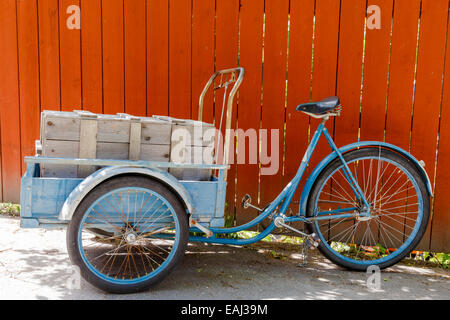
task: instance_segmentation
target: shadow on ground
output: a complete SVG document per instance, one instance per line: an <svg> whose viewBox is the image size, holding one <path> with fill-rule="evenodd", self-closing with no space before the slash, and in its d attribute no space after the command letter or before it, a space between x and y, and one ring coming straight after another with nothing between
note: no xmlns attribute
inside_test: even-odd
<svg viewBox="0 0 450 320"><path fill-rule="evenodd" d="M17 219L7 219L1 218L0 223L0 284L1 289L0 298L17 299L219 299L231 300L240 299L449 299L450 275L448 271L441 269L409 266L401 263L380 273L380 286L378 290L370 289L367 285L368 275L364 272L354 272L345 270L332 264L317 252L311 252L308 263L304 268L297 265L302 262L301 250L298 246L263 243L243 247L197 243L189 243L186 255L174 271L162 282L147 292L128 295L115 295L102 292L83 280L79 281L79 288L69 289L68 283L77 286L77 278L69 260L65 246L65 230L48 231L33 229L19 229Z"/></svg>

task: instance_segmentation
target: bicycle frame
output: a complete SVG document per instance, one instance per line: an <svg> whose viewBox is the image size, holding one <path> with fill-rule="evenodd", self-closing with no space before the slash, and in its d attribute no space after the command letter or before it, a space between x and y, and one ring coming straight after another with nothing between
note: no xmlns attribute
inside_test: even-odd
<svg viewBox="0 0 450 320"><path fill-rule="evenodd" d="M276 217L282 217L286 223L299 221L304 222L309 222L319 220L326 220L362 216L370 216L370 206L361 189L349 169L341 152L337 147L325 126L325 122L329 119L327 115L318 126L306 151L295 176L285 187L277 197L253 220L245 224L236 227L228 228L209 228L213 232L213 236L208 238L205 237L191 236L189 241L198 241L214 243L242 245L253 243L258 241L269 235L276 227L274 222ZM367 208L360 213L354 213L358 209L354 207L323 212L314 217L306 217L306 212L300 212L295 216L284 216L287 210L297 189L320 138L323 134L332 150L343 163L343 169L345 177L349 183L357 199ZM235 239L217 238L215 234L224 234L237 232L252 228L274 213L278 206L280 211L273 215L271 224L262 232L256 236L248 239ZM315 181L307 181L311 184Z"/></svg>

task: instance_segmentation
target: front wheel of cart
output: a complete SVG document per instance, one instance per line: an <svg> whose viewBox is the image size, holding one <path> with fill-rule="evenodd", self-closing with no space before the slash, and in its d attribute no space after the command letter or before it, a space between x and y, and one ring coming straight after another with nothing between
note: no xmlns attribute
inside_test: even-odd
<svg viewBox="0 0 450 320"><path fill-rule="evenodd" d="M162 280L173 270L184 254L188 239L188 226L187 215L177 196L169 189L157 181L142 177L134 176L122 176L107 181L99 185L84 198L77 208L69 225L67 235L67 246L69 255L73 264L78 266L84 279L93 285L105 291L115 293L130 293L143 291Z"/></svg>

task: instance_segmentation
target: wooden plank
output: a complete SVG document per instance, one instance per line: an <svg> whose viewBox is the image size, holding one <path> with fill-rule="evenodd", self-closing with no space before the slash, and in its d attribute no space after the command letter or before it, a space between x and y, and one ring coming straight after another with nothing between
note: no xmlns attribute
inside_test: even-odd
<svg viewBox="0 0 450 320"><path fill-rule="evenodd" d="M341 117L336 117L335 122L335 134L334 139L336 144L340 146L355 142L358 138L360 111L360 101L363 57L364 31L366 8L366 2L358 0L346 0L341 2L341 12L339 32L339 56L337 78L337 92L344 109Z"/></svg>
<svg viewBox="0 0 450 320"><path fill-rule="evenodd" d="M38 30L37 5L37 1L17 1L17 8L18 46L18 63L20 79L19 84L19 91L21 104L20 113L20 117L21 153L21 157L27 156L31 156L35 154L35 140L39 138L40 100L39 65ZM22 162L22 174L27 167Z"/></svg>
<svg viewBox="0 0 450 320"><path fill-rule="evenodd" d="M174 117L183 118L190 118L191 116L191 24L191 0L169 0L169 92L169 115Z"/></svg>
<svg viewBox="0 0 450 320"><path fill-rule="evenodd" d="M45 113L42 121L43 135L43 140L59 140L80 141L80 119L75 117L70 113L59 115ZM128 143L130 138L130 121L125 119L121 120L113 116L99 116L98 121L98 134L97 141L102 142L117 142ZM145 118L141 119L142 125L140 144L170 144L171 125L167 123L153 119Z"/></svg>
<svg viewBox="0 0 450 320"><path fill-rule="evenodd" d="M265 25L264 48L263 85L262 114L262 129L267 129L267 145L262 139L261 146L261 156L260 161L261 165L260 192L261 203L264 205L273 200L282 188L282 183L284 139L286 77L287 45L288 20L289 8L289 1L270 1L265 2ZM271 159L271 163L264 163L263 154L266 153ZM272 140L276 137L271 134L278 130L278 140Z"/></svg>
<svg viewBox="0 0 450 320"><path fill-rule="evenodd" d="M129 159L132 160L139 160L141 143L141 128L142 126L140 122L131 122L130 125L130 130L129 151Z"/></svg>
<svg viewBox="0 0 450 320"><path fill-rule="evenodd" d="M339 32L339 27L340 5L339 1L329 0L316 1L314 39L312 89L311 98L314 101L320 100L328 96L333 96L336 92L336 80ZM331 152L330 148L325 139L321 139L318 144L309 164L309 168L313 168L327 155ZM310 118L311 130L311 134L315 131L320 121ZM327 122L327 128L332 135L334 131L333 120Z"/></svg>
<svg viewBox="0 0 450 320"><path fill-rule="evenodd" d="M236 186L236 217L238 225L256 216L257 212L251 209L245 211L240 205L240 201L246 193L251 194L254 205L258 205L259 188L259 168L257 160L258 152L256 148L258 143L258 131L260 127L261 113L262 56L264 5L264 0L246 0L241 2L240 17L240 58L239 63L245 70L246 74L239 91L238 128L245 131L237 133L238 145L236 173L238 178ZM245 163L241 163L238 159L242 159L242 153L245 153ZM251 130L254 130L254 137L252 142L252 134ZM251 157L256 158L251 163ZM248 132L248 138L244 135Z"/></svg>
<svg viewBox="0 0 450 320"><path fill-rule="evenodd" d="M79 145L78 158L89 159L95 159L97 155L97 139L98 123L96 120L92 120L82 119L80 123L80 138ZM78 177L86 177L94 171L95 171L94 166L78 166Z"/></svg>
<svg viewBox="0 0 450 320"><path fill-rule="evenodd" d="M216 71L222 69L233 68L238 65L238 46L239 40L238 36L239 30L239 0L232 0L228 1L216 1L216 40L215 44L216 50ZM231 165L228 171L226 197L226 213L234 215L235 201L235 165ZM223 98L223 89L215 91L215 122L216 128L219 128ZM232 130L236 128L236 115L237 109L236 100L233 106L231 125ZM224 115L222 129L225 129L226 120ZM235 156L234 149L229 154Z"/></svg>
<svg viewBox="0 0 450 320"><path fill-rule="evenodd" d="M55 157L78 157L79 141L47 140L42 148L49 151L42 156ZM110 159L127 160L129 157L129 143L117 143L97 142L97 159ZM169 160L170 145L141 145L140 160L146 160L161 161L168 162ZM41 175L47 177L63 177L72 178L77 177L77 166L69 165L55 165L43 164L41 167Z"/></svg>
<svg viewBox="0 0 450 320"><path fill-rule="evenodd" d="M416 86L414 100L414 115L412 125L411 152L416 158L425 162L425 168L432 182L434 180L435 166L440 110L442 86L442 76L444 71L445 51L445 46L447 35L447 24L449 4L447 0L437 0L433 1L422 1L417 68ZM419 245L421 249L428 250L430 241L431 222L428 227L423 239Z"/></svg>
<svg viewBox="0 0 450 320"><path fill-rule="evenodd" d="M84 110L88 110L92 112L99 113L103 113L103 85L102 76L103 72L102 49L102 0L80 0L81 8L81 15L82 25L81 32L82 82L82 98L83 96L82 106Z"/></svg>
<svg viewBox="0 0 450 320"><path fill-rule="evenodd" d="M169 58L169 36L168 32L169 24L169 0L147 0L147 115L168 115L168 103L169 91L168 87L169 79L168 74Z"/></svg>
<svg viewBox="0 0 450 320"><path fill-rule="evenodd" d="M212 164L213 156L214 148L210 146L202 147L204 146L192 146L186 145L182 143L172 144L170 154L170 161L178 163L201 163ZM188 180L209 181L211 177L211 170L195 169L169 168L170 173L180 180Z"/></svg>
<svg viewBox="0 0 450 320"><path fill-rule="evenodd" d="M420 0L408 1L401 0L399 1L394 1L390 65L388 84L388 92L385 140L409 151L410 147L410 140L414 93L415 70L417 43L417 35L420 11ZM394 224L394 228L404 228L401 224L386 217L381 219L382 223ZM393 197L391 201L396 201L406 205L401 199L405 197L407 191L403 191Z"/></svg>
<svg viewBox="0 0 450 320"><path fill-rule="evenodd" d="M375 140L384 141L384 135L387 97L389 64L393 1L394 0L372 0L368 2L368 6L377 5L380 9L380 29L366 29L364 67L362 100L361 123L361 140Z"/></svg>
<svg viewBox="0 0 450 320"><path fill-rule="evenodd" d="M125 112L138 116L146 116L146 111L147 98L146 95L146 19L146 4L145 0L137 0L129 1L124 1L124 33L125 85Z"/></svg>
<svg viewBox="0 0 450 320"><path fill-rule="evenodd" d="M314 34L313 43L313 58L311 92L311 101L317 101L336 94L336 76L338 60L339 29L340 9L340 2L331 0L323 0L321 1L316 1ZM331 152L329 145L324 138L320 139L312 157L308 165L308 170L313 170L322 159ZM319 120L310 118L310 139L320 122ZM334 131L334 119L327 122L327 128L332 136ZM331 192L329 184L326 188Z"/></svg>
<svg viewBox="0 0 450 320"><path fill-rule="evenodd" d="M309 101L311 92L311 76L313 24L315 0L311 0L300 2L291 2L290 9L289 53L288 54L288 79L287 98L286 121L285 155L284 176L284 184L288 183L295 175L308 144L308 140L309 120L307 115L296 110L296 105ZM294 197L294 201L298 201L307 175L305 174L297 190L297 194ZM292 208L293 212L298 212L298 206Z"/></svg>
<svg viewBox="0 0 450 320"><path fill-rule="evenodd" d="M206 123L189 121L185 123L176 123L172 125L171 139L171 143L183 140L186 145L204 146L208 146L213 147L214 143L215 127Z"/></svg>
<svg viewBox="0 0 450 320"><path fill-rule="evenodd" d="M341 2L340 14L338 56L336 94L339 98L343 108L342 116L331 120L330 123L334 121L334 140L337 146L341 146L358 141L358 137L360 113L360 105L361 83L363 58L364 30L366 10L366 5L365 1L353 0L345 0ZM353 193L349 184L341 170L334 178L327 187L331 188L330 193L334 195L341 194L349 198L354 197ZM343 233L354 222L347 222L342 224L334 226L330 234L330 240L334 236ZM354 238L361 239L364 233L358 228ZM331 201L337 201L338 199L332 197ZM355 168L355 165L350 165L351 170ZM325 210L330 208L326 205ZM352 170L355 175L356 170ZM330 225L334 222L330 221Z"/></svg>
<svg viewBox="0 0 450 320"><path fill-rule="evenodd" d="M199 98L205 84L214 72L214 59L215 55L214 50L214 46L215 0L201 0L192 2L193 9L192 26L192 92L191 96L192 114L192 119L198 119L198 108ZM204 99L203 117L202 121L213 123L214 114L213 105L213 91L209 90Z"/></svg>
<svg viewBox="0 0 450 320"><path fill-rule="evenodd" d="M0 1L0 51L2 54L2 59L0 59L0 70L2 70L2 75L0 78L0 112L1 146L2 170L3 201L18 203L20 186L21 169L20 118L19 82L17 48L17 28L16 3L12 1Z"/></svg>
<svg viewBox="0 0 450 320"><path fill-rule="evenodd" d="M389 83L389 89L387 113L386 134L386 141L394 144L409 151L412 110L414 78L415 76L415 67L418 23L420 10L420 0L400 0L395 2L394 10L391 53Z"/></svg>
<svg viewBox="0 0 450 320"><path fill-rule="evenodd" d="M60 69L59 40L58 7L58 0L43 0L38 1L39 49L39 66L40 82L41 110L60 110L61 103L60 94Z"/></svg>
<svg viewBox="0 0 450 320"><path fill-rule="evenodd" d="M103 56L103 94L104 112L108 114L112 114L124 112L124 52L123 29L123 0L110 0L102 2Z"/></svg>
<svg viewBox="0 0 450 320"><path fill-rule="evenodd" d="M59 0L59 26L60 48L60 66L61 88L61 110L73 110L75 106L78 108L82 105L81 86L81 30L76 28L70 29L68 23L73 28L74 20L70 17L77 14L76 9L73 12L73 5L79 8L80 4L79 0Z"/></svg>
<svg viewBox="0 0 450 320"><path fill-rule="evenodd" d="M448 164L450 161L450 66L450 44L447 34L447 42L445 62L444 81L443 83L441 113L439 136L439 146L438 151L434 197L434 210L432 218L430 222L432 232L431 237L430 250L434 252L449 252L450 236L448 230L450 223L450 203L448 200L450 193L450 170L448 170ZM450 29L450 19L447 23L447 28Z"/></svg>

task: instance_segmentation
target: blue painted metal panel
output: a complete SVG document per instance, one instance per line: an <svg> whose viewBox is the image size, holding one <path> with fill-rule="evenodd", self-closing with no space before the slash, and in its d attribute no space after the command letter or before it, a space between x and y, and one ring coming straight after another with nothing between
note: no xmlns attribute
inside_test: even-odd
<svg viewBox="0 0 450 320"><path fill-rule="evenodd" d="M180 181L180 182L191 196L192 200L192 204L196 209L196 215L199 214L203 215L206 214L210 215L215 213L215 208L216 202L217 188L218 182L210 181L204 181L200 182L196 181Z"/></svg>
<svg viewBox="0 0 450 320"><path fill-rule="evenodd" d="M179 181L166 172L156 169L133 167L113 167L105 168L96 172L88 179L58 178L42 178L36 177L39 173L39 165L34 163L28 163L26 172L22 179L21 196L21 226L25 228L34 228L38 227L47 228L64 226L69 219L59 220L61 212L65 205L73 211L86 194L102 181L117 174L136 173L154 174L159 178L163 177L165 182L171 186L175 184L176 192L182 191L180 195L187 203L189 213L193 213L194 218L198 219L201 224L207 227L224 227L224 211L225 191L221 196L217 195L219 189L225 190L226 183L221 179L214 178L210 181Z"/></svg>
<svg viewBox="0 0 450 320"><path fill-rule="evenodd" d="M66 199L73 190L81 183L83 179L73 179L51 178L32 178L32 210L33 216L43 218L48 217L57 218Z"/></svg>

